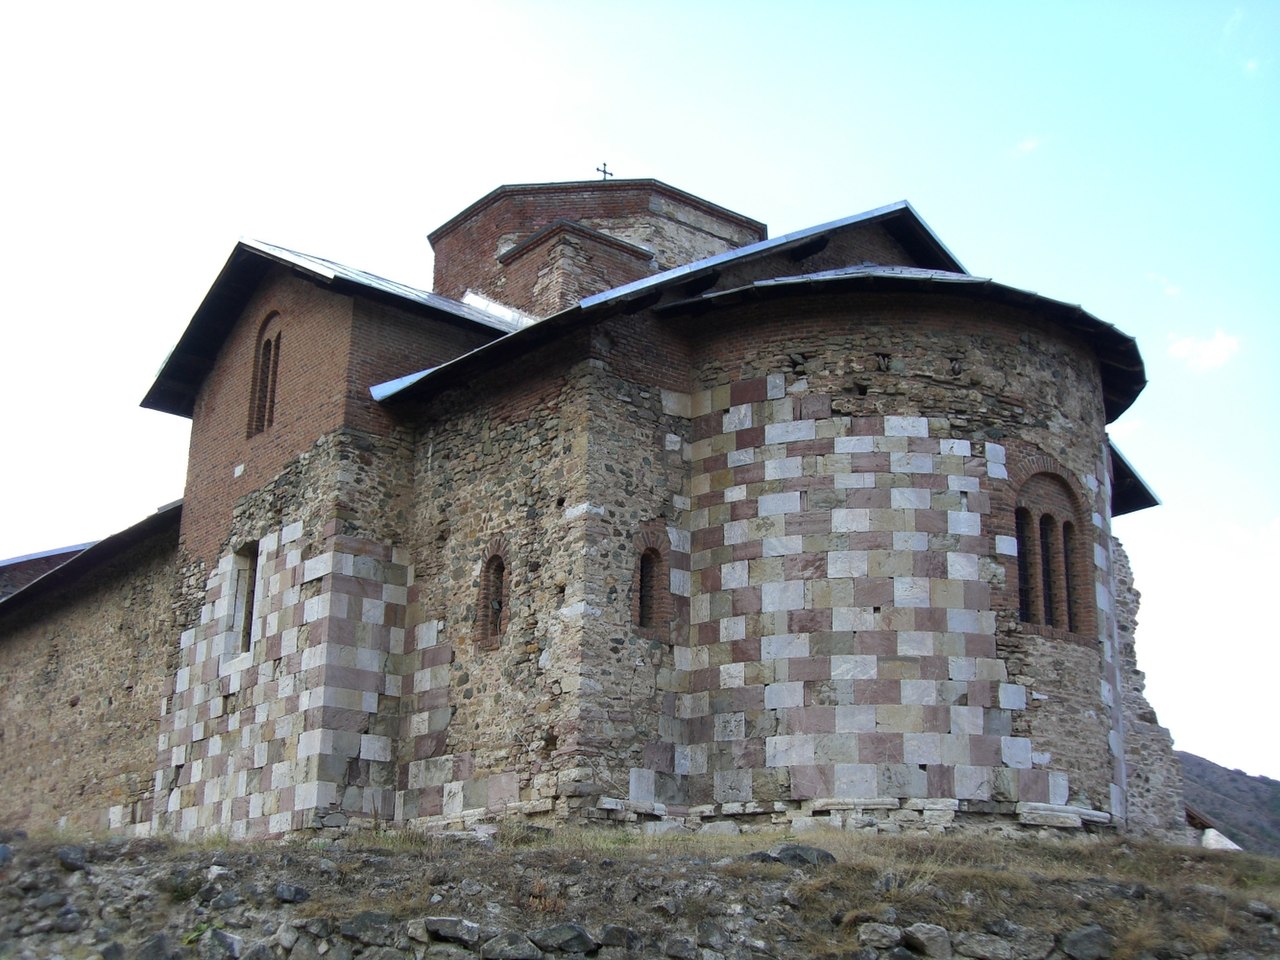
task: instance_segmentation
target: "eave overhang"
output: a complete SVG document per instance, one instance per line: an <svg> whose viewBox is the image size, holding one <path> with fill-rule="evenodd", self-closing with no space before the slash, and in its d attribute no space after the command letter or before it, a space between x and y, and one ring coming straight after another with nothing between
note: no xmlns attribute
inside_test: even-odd
<svg viewBox="0 0 1280 960"><path fill-rule="evenodd" d="M694 315L736 304L802 295L831 295L845 292L953 296L1028 309L1089 343L1100 363L1106 420L1111 423L1131 405L1146 385L1145 368L1134 339L1077 306L982 278L948 271L868 265L815 274L765 279L731 289L710 292L694 297L661 303L652 309L660 316Z"/></svg>
<svg viewBox="0 0 1280 960"><path fill-rule="evenodd" d="M89 546L72 558L0 601L0 618L8 616L36 601L48 597L59 589L73 585L79 579L117 557L127 550L168 530L176 539L182 512L182 499L160 508L153 514L131 526Z"/></svg>
<svg viewBox="0 0 1280 960"><path fill-rule="evenodd" d="M882 226L923 268L951 272L967 276L967 271L906 200L741 247L582 299L582 308L594 308L609 303L621 302L633 304L647 300L654 289L668 290L673 285L695 286L709 276L712 282L731 266L737 267L768 257L783 255L795 263L824 248L835 235L848 230L875 225Z"/></svg>
<svg viewBox="0 0 1280 960"><path fill-rule="evenodd" d="M424 398L461 383L491 367L554 340L580 325L617 314L634 314L668 300L694 297L714 288L726 271L748 269L757 264L767 268L769 260L797 263L822 250L841 232L880 225L927 269L968 276L964 267L906 200L738 248L626 284L586 298L576 306L488 344L433 369L370 388L373 397L389 405ZM435 231L434 237L452 227L476 210L494 201L503 191L527 188L523 186L499 188Z"/></svg>
<svg viewBox="0 0 1280 960"><path fill-rule="evenodd" d="M1114 443L1109 441L1108 445L1111 462L1111 514L1113 518L1160 505L1160 500L1117 448Z"/></svg>
<svg viewBox="0 0 1280 960"><path fill-rule="evenodd" d="M625 296L604 294L588 298L579 305L441 365L393 391L382 391L378 399L385 403L426 398L554 340L574 328L609 316L651 309L657 316L691 316L747 302L790 297L868 293L956 296L1028 309L1091 344L1100 364L1106 420L1111 423L1131 405L1146 384L1145 369L1135 340L1082 308L987 279L949 271L912 268L868 266L801 276L770 278L723 291L713 290L681 298L677 296L712 266L695 272L682 268L667 272L664 284L631 284L632 294ZM678 299L663 299L675 293Z"/></svg>

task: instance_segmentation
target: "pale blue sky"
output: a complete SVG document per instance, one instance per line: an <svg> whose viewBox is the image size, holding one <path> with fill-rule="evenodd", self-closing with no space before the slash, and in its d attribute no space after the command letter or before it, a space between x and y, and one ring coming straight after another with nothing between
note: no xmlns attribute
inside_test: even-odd
<svg viewBox="0 0 1280 960"><path fill-rule="evenodd" d="M1280 778L1271 687L1280 633L1265 607L1276 571L1280 298L1274 278L1280 245L1280 3L596 3L342 4L33 4L0 13L0 119L4 132L0 252L11 280L0 340L0 400L8 414L0 558L105 536L181 495L187 423L136 406L239 235L253 236L429 287L428 231L500 183L591 178L602 160L622 177L656 177L767 222L773 236L906 197L971 272L1076 303L1138 338L1152 383L1113 433L1165 505L1119 521L1144 597L1138 648L1153 703L1181 746L1221 763Z"/></svg>

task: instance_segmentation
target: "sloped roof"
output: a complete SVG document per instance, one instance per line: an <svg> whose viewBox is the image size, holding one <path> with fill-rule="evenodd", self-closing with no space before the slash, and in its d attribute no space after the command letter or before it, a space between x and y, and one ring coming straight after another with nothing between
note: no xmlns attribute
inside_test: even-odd
<svg viewBox="0 0 1280 960"><path fill-rule="evenodd" d="M381 403L425 398L505 360L555 339L568 330L618 312L631 313L652 306L668 294L710 289L729 269L738 272L774 259L791 265L824 250L835 236L874 225L880 226L926 267L965 274L965 269L906 200L772 238L686 264L583 299L580 304L438 366L369 388L372 396ZM497 191L476 204L490 202Z"/></svg>
<svg viewBox="0 0 1280 960"><path fill-rule="evenodd" d="M74 545L70 545L6 559L0 559L0 600L12 595L58 566L66 562L94 544L90 542Z"/></svg>
<svg viewBox="0 0 1280 960"><path fill-rule="evenodd" d="M0 560L0 568L15 566L34 561L65 556L68 560L72 556L94 545L98 541L91 541L85 543L55 548Z"/></svg>
<svg viewBox="0 0 1280 960"><path fill-rule="evenodd" d="M909 267L866 264L808 274L766 278L725 290L712 290L681 300L665 302L655 308L657 313L697 312L733 302L786 295L800 288L819 292L830 289L851 289L934 294L947 293L1013 306L1032 307L1049 320L1086 340L1094 349L1100 362L1107 423L1115 420L1134 402L1146 383L1144 365L1134 339L1078 306L969 274Z"/></svg>
<svg viewBox="0 0 1280 960"><path fill-rule="evenodd" d="M1111 510L1113 518L1160 505L1161 501L1118 449L1109 439L1108 446L1111 461L1112 475Z"/></svg>
<svg viewBox="0 0 1280 960"><path fill-rule="evenodd" d="M891 204L732 250L627 284L584 299L580 304L586 309L604 303L635 298L651 288L700 277L730 264L743 264L767 255L791 252L805 256L824 247L832 235L856 227L880 224L910 252L929 267L964 274L966 270L907 201L903 200Z"/></svg>
<svg viewBox="0 0 1280 960"><path fill-rule="evenodd" d="M1079 307L969 274L906 200L774 238L691 263L585 298L576 306L431 369L371 389L378 401L386 403L423 399L560 336L571 329L617 313L631 313L653 307L660 313L707 310L744 299L854 289L957 295L1034 309L1093 345L1101 362L1106 415L1109 423L1129 407L1146 384L1145 371L1134 339ZM882 227L916 259L920 266L883 265L867 263L805 273L768 274L817 254L844 235L872 224ZM716 284L727 276L738 282L719 290Z"/></svg>
<svg viewBox="0 0 1280 960"><path fill-rule="evenodd" d="M331 261L259 241L242 239L237 244L141 403L142 407L190 417L197 392L238 316L269 269L280 264L315 282L341 293L356 294L388 302L419 313L427 313L457 323L484 327L504 335L519 327L511 321L436 294L399 283Z"/></svg>
<svg viewBox="0 0 1280 960"><path fill-rule="evenodd" d="M176 538L182 511L182 499L161 507L154 513L137 523L87 547L66 562L56 567L0 601L0 617L11 614L33 601L49 596L53 591L70 584L132 547L166 531Z"/></svg>

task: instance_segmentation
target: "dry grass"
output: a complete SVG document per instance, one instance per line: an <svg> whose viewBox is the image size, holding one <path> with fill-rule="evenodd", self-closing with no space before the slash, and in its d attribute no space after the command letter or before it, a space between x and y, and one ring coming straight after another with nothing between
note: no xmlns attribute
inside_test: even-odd
<svg viewBox="0 0 1280 960"><path fill-rule="evenodd" d="M847 948L852 926L891 915L900 924L929 921L956 930L978 930L1002 917L1056 935L1093 922L1124 935L1116 947L1116 960L1139 957L1179 940L1209 954L1248 932L1242 909L1247 900L1260 900L1280 908L1280 860L1237 853L1229 854L1119 839L1055 841L1028 838L868 836L806 833L804 840L833 852L839 862L795 886L807 924L802 936L813 956L837 956Z"/></svg>
<svg viewBox="0 0 1280 960"><path fill-rule="evenodd" d="M1164 926L1156 916L1148 914L1121 931L1117 939L1112 960L1138 960L1145 955L1150 956L1156 948L1164 943Z"/></svg>
<svg viewBox="0 0 1280 960"><path fill-rule="evenodd" d="M771 832L724 836L681 834L649 836L609 829L563 828L552 831L503 824L491 844L435 834L384 830L359 831L335 843L229 844L219 839L193 844L138 841L140 854L197 869L214 857L226 857L242 877L255 873L306 885L313 897L295 908L300 916L342 918L369 909L400 919L451 911L473 912L477 904L465 885L481 883L486 903L498 903L514 923L543 924L555 919L606 918L656 935L676 924L686 928L704 917L715 920L734 902L765 911L783 895L788 908L774 911L761 929L794 941L799 956L846 956L859 923L888 920L900 926L929 921L956 931L982 931L1005 919L1053 936L1096 922L1117 936L1113 960L1134 960L1179 946L1209 954L1256 938L1257 922L1242 908L1255 899L1280 909L1280 860L1240 853L1223 853L1122 839L1077 838L1057 840L989 835L869 835L817 830L793 837ZM783 841L808 844L831 851L837 863L804 869L744 857ZM40 840L51 848L71 840L60 834Z"/></svg>

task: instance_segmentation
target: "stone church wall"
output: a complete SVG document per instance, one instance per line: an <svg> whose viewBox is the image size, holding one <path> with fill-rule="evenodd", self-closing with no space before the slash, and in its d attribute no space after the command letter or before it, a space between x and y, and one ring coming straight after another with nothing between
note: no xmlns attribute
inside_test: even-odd
<svg viewBox="0 0 1280 960"><path fill-rule="evenodd" d="M600 759L596 790L611 801L630 796L636 769L652 770L670 750L676 722L675 695L688 666L679 659L686 645L690 593L689 462L690 424L685 407L689 372L687 343L672 330L637 317L606 324L593 338L594 362L591 371L591 431L588 469L594 510L590 522L591 549L587 588L596 611L583 657L583 712L593 754ZM657 558L659 598L652 623L641 620L641 556L648 550Z"/></svg>
<svg viewBox="0 0 1280 960"><path fill-rule="evenodd" d="M355 816L389 820L394 804L394 749L399 719L399 679L387 664L402 651L408 575L405 553L388 533L405 516L401 510L409 479L409 448L402 439L344 431L324 436L268 483L236 503L225 551L206 577L197 619L176 636L179 664L161 709L154 829L186 836L221 833L234 837L280 833Z"/></svg>
<svg viewBox="0 0 1280 960"><path fill-rule="evenodd" d="M406 700L401 729L398 815L409 821L507 811L548 812L569 784L589 776L575 765L582 733L577 705L583 622L590 614L590 602L581 589L586 565L585 526L591 512L585 476L588 399L583 389L581 344L569 341L523 359L534 372L517 380L499 373L439 399L423 412L414 455L415 482L410 551L412 564L405 652L401 667ZM495 557L503 566L501 596L483 597L485 568ZM497 629L486 629L498 601Z"/></svg>
<svg viewBox="0 0 1280 960"><path fill-rule="evenodd" d="M687 507L687 419L663 408L664 389L627 380L618 371L661 370L687 384L682 342L658 329L639 329L642 320L632 318L521 360L540 374L486 379L430 405L418 441L417 503L410 610L406 678L413 677L415 703L405 706L402 816L436 822L496 813L597 816L596 797L627 795L631 767L644 764L646 747L664 723L655 677L672 669L670 646L675 624L687 622L688 546L681 519ZM502 636L489 648L478 635L483 566L496 553L503 557L509 581ZM638 556L647 544L662 552L664 605L661 623L640 628L634 610Z"/></svg>
<svg viewBox="0 0 1280 960"><path fill-rule="evenodd" d="M177 552L176 529L169 529L113 558L72 586L0 620L0 769L4 771L0 800L0 825L40 829L103 830L150 818L158 707L164 685L175 669L173 598Z"/></svg>
<svg viewBox="0 0 1280 960"><path fill-rule="evenodd" d="M934 301L914 308L909 324L871 303L865 314L829 316L821 305L796 305L722 328L701 320L695 358L698 390L666 397L670 410L684 408L691 423L688 531L692 572L688 633L673 649L673 671L663 676L669 721L648 768L633 771L630 801L671 812L698 807L738 812L784 801L823 801L833 798L952 798L980 810L993 803L1065 804L1070 799L1117 817L1107 664L1078 650L1100 646L1096 636L1065 647L1080 682L1062 684L1064 701L1079 696L1097 721L1091 731L1024 720L1033 697L1058 697L1060 681L1017 624L999 626L992 588L1003 588L1011 554L1011 517L992 517L992 499L1009 504L1006 443L1043 445L1071 460L1077 487L1103 496L1094 453L1103 443L1096 367L1060 336L1040 341L1016 315L1004 318ZM1104 505L1093 539L1104 550ZM1070 785L1065 770L1079 771L1083 784ZM1020 646L1019 677L1009 670Z"/></svg>
<svg viewBox="0 0 1280 960"><path fill-rule="evenodd" d="M264 836L363 820L440 827L508 816L621 820L748 818L754 824L940 828L972 813L1041 826L1108 824L1179 835L1181 775L1145 697L1132 646L1137 601L1126 559L1110 536L1110 467L1097 354L1037 313L958 296L878 296L816 283L807 295L743 300L729 288L715 303L643 305L555 333L554 341L502 360L430 398L373 402L368 385L449 360L497 335L340 294L274 268L248 301L197 396L182 530L131 549L49 603L11 609L0 653L0 763L22 773L0 801L0 823L88 825L190 836ZM587 223L683 259L748 241L759 224L649 184L638 193L568 184L611 197ZM559 278L515 261L507 277L571 300L635 256L621 244L562 227L541 239L567 256ZM483 200L441 230L482 259L517 237ZM805 270L873 258L915 263L879 228L807 254ZM452 280L498 280L467 259ZM1014 515L1035 501L1039 540ZM263 382L253 368L264 355L278 365ZM537 208L541 188L513 188ZM798 269L787 250L769 268ZM1026 569L1037 550L1052 562Z"/></svg>

